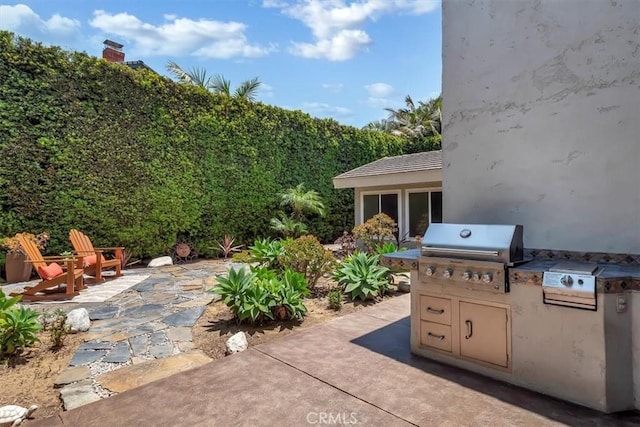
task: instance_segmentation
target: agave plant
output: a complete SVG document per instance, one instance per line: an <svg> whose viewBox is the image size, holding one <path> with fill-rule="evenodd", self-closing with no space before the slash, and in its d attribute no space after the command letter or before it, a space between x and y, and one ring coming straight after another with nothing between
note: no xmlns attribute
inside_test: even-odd
<svg viewBox="0 0 640 427"><path fill-rule="evenodd" d="M339 283L344 286L344 291L351 294L352 301L358 298L362 300L371 299L380 296L387 290L389 283L389 269L385 267L378 265L379 255L368 256L365 252L356 252L346 258L337 270L335 270L333 277Z"/></svg>
<svg viewBox="0 0 640 427"><path fill-rule="evenodd" d="M253 272L247 272L246 269L239 269L231 268L226 276L217 276L217 285L208 291L219 295L227 306L231 308L232 312L237 316L242 309L243 303L243 297L247 290L255 284L256 276Z"/></svg>

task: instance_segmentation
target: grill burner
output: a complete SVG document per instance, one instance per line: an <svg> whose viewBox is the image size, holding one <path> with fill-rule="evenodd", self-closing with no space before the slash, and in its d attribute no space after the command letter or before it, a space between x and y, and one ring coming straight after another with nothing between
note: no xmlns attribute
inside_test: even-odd
<svg viewBox="0 0 640 427"><path fill-rule="evenodd" d="M421 280L444 285L497 293L504 293L509 291L506 271L507 267L523 262L522 225L442 224L431 224L426 230L422 243L419 264L419 276Z"/></svg>
<svg viewBox="0 0 640 427"><path fill-rule="evenodd" d="M597 264L590 263L568 262L562 262L555 265L543 274L543 301L547 304L558 305L591 310L597 310L596 297L596 275L599 273Z"/></svg>

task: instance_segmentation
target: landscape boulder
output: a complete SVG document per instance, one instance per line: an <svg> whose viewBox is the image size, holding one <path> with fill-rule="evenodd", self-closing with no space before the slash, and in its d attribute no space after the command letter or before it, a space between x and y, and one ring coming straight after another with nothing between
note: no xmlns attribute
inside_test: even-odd
<svg viewBox="0 0 640 427"><path fill-rule="evenodd" d="M153 267L157 267L173 265L173 261L171 257L169 256L164 256L156 258L155 258L150 261L148 265L148 267L152 268Z"/></svg>
<svg viewBox="0 0 640 427"><path fill-rule="evenodd" d="M231 354L243 351L248 348L248 342L246 336L244 332L238 332L229 338L226 343L227 354Z"/></svg>
<svg viewBox="0 0 640 427"><path fill-rule="evenodd" d="M65 326L69 327L72 333L83 332L88 331L90 327L90 320L88 311L84 308L79 308L71 311L67 314L67 317L65 322Z"/></svg>

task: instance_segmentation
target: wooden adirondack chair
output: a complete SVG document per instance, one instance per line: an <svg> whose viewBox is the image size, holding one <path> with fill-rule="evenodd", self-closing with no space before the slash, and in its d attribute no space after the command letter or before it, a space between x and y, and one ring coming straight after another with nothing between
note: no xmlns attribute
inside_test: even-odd
<svg viewBox="0 0 640 427"><path fill-rule="evenodd" d="M88 280L89 283L98 283L106 280L102 275L103 270L115 267L115 276L110 277L118 277L122 275L121 271L124 247L98 248L94 248L89 238L84 234L78 230L72 229L69 235L72 244L76 253L80 256L84 257L84 273L94 278ZM105 259L103 252L111 252L115 255L113 259Z"/></svg>
<svg viewBox="0 0 640 427"><path fill-rule="evenodd" d="M22 293L12 293L11 296L21 295L23 301L32 301L51 300L70 299L79 294L81 290L86 289L83 282L82 258L56 256L46 257L42 256L36 244L29 238L22 234L18 234L17 237L22 247L28 258L27 262L31 262L42 280L35 286L25 288ZM62 264L66 264L66 271L62 269L58 262ZM62 284L66 284L66 288L61 287Z"/></svg>

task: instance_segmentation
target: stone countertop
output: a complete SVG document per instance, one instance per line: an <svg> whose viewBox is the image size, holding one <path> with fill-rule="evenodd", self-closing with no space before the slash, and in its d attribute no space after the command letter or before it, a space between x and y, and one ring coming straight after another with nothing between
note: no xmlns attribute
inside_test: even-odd
<svg viewBox="0 0 640 427"><path fill-rule="evenodd" d="M597 265L601 270L597 277L600 279L618 279L627 277L640 280L640 265L610 264L612 263L598 263ZM509 269L511 271L515 271L536 272L543 273L562 261L558 260L533 260Z"/></svg>

